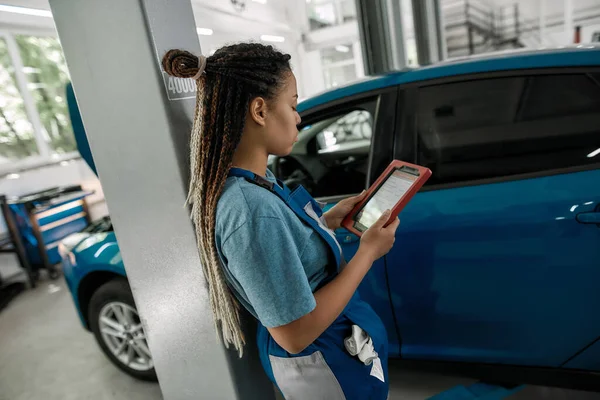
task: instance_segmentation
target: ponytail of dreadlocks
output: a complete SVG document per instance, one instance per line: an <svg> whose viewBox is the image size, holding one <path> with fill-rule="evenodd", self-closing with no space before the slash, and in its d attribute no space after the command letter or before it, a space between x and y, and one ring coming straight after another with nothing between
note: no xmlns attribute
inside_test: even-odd
<svg viewBox="0 0 600 400"><path fill-rule="evenodd" d="M217 329L220 327L225 345L233 344L241 358L245 340L240 324L239 304L227 285L216 248L215 237L216 207L232 164L233 156L241 138L249 106L254 98L261 97L268 101L274 99L281 88L287 74L291 72L289 55L281 53L272 47L256 43L243 43L223 47L207 58L204 71L197 79L197 100L190 142L190 153L191 175L187 203L192 205L191 216L194 225L204 273L208 284L211 305ZM193 78L199 74L199 57L182 50L170 50L163 58L162 67L169 75L184 78Z"/></svg>

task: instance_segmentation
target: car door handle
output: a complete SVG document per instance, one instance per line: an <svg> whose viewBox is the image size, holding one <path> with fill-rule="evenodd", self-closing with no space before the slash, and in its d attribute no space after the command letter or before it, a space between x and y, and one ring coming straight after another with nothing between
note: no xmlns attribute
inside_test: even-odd
<svg viewBox="0 0 600 400"><path fill-rule="evenodd" d="M586 212L577 214L576 218L579 223L588 224L600 224L600 211L597 211L593 212Z"/></svg>

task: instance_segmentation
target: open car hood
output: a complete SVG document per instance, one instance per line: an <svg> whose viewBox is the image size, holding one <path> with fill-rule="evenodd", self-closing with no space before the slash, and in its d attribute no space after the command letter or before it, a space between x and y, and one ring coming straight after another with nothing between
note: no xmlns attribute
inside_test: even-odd
<svg viewBox="0 0 600 400"><path fill-rule="evenodd" d="M71 122L78 150L82 157L96 175L98 175L84 127L83 123L74 92L71 82L69 82L66 87L67 103Z"/></svg>

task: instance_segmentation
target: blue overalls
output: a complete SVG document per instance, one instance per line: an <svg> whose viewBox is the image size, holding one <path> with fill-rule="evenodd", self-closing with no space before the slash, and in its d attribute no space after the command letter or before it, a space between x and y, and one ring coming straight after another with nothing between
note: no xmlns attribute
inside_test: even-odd
<svg viewBox="0 0 600 400"><path fill-rule="evenodd" d="M355 292L345 309L326 331L304 350L298 354L290 354L277 344L263 325L259 323L257 343L263 368L273 383L277 385L287 400L319 400L355 399L360 400L387 400L389 390L387 365L388 349L388 340L385 328L379 317L368 304L360 299L358 292ZM314 229L327 244L335 260L328 277L321 283L320 288L333 279L345 264L341 249L332 231L328 229L324 223L322 207L301 185L292 192L279 180L277 185L247 170L232 168L228 175L243 178L268 190L283 200L299 218ZM343 341L353 333L353 326L362 330L370 337L377 358L363 362L356 356L350 354Z"/></svg>

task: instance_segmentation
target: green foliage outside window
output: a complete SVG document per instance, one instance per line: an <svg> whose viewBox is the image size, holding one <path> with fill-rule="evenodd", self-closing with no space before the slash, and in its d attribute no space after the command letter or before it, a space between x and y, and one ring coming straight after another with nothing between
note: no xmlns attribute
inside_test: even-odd
<svg viewBox="0 0 600 400"><path fill-rule="evenodd" d="M17 86L14 72L14 68L8 52L6 41L0 38L0 164L28 157L38 153L33 128L28 119L22 97Z"/></svg>
<svg viewBox="0 0 600 400"><path fill-rule="evenodd" d="M65 153L76 151L76 143L74 138L67 108L65 87L69 79L68 71L60 44L56 38L15 35L15 39L18 45L28 81L28 86L33 96L42 123L45 129L44 135L52 148L56 153Z"/></svg>

